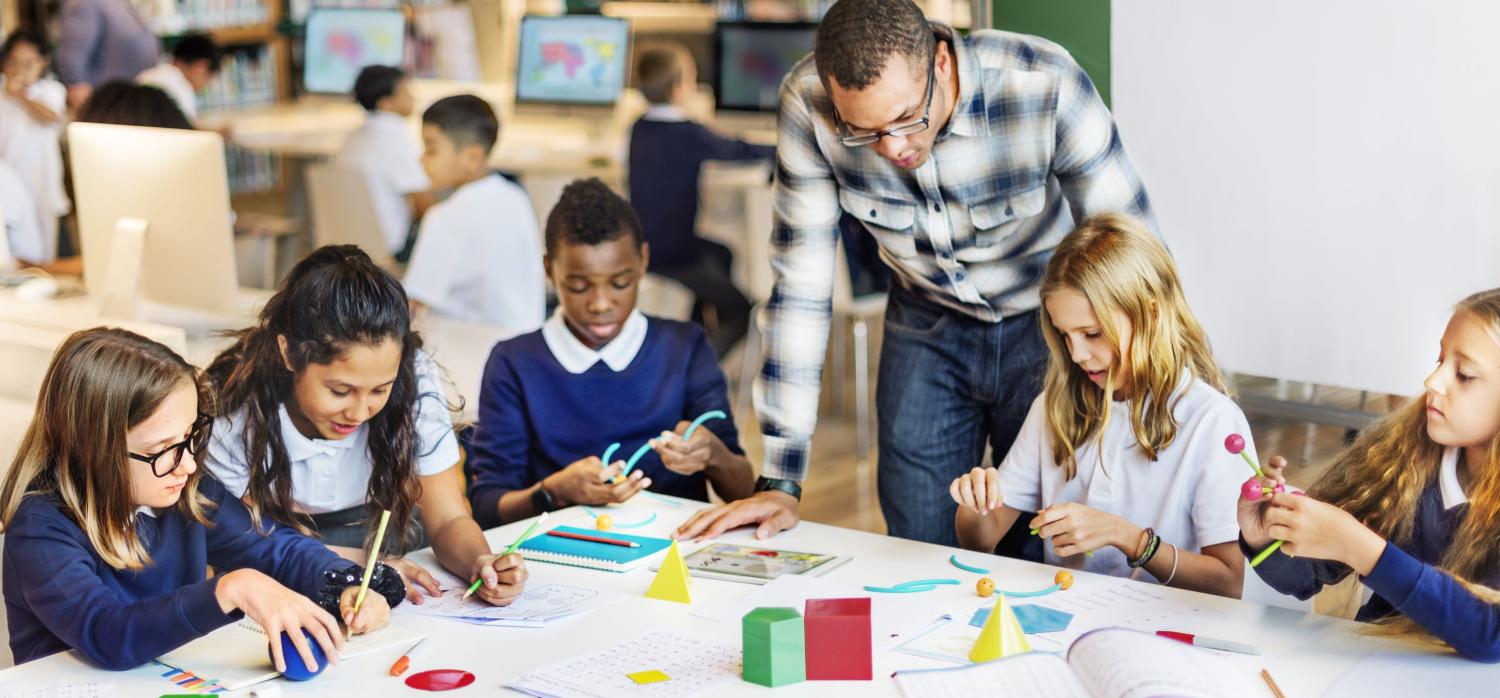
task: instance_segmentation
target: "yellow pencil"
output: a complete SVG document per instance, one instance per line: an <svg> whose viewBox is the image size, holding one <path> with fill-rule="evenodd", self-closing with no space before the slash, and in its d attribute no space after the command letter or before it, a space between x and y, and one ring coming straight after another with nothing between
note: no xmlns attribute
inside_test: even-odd
<svg viewBox="0 0 1500 698"><path fill-rule="evenodd" d="M373 572L378 561L378 556L389 519L390 513L387 509L382 514L370 551L366 558L366 563L362 580L353 608L351 619L358 614L366 595ZM352 628L346 625L345 638L347 642L352 635Z"/></svg>

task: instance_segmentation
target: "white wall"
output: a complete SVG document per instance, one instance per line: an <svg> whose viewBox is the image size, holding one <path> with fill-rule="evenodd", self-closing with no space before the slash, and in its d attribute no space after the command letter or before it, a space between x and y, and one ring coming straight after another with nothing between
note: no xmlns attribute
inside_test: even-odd
<svg viewBox="0 0 1500 698"><path fill-rule="evenodd" d="M1113 2L1113 105L1126 147L1140 169L1196 310L1226 368L1247 373L1413 395L1437 356L1437 344L1452 304L1471 292L1500 285L1500 41L1500 3L1484 0L1433 0L1418 3L1383 0L1117 0Z"/></svg>

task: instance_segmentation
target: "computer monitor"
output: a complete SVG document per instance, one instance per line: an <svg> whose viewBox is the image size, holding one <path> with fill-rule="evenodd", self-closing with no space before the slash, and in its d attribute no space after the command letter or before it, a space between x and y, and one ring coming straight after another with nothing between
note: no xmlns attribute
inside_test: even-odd
<svg viewBox="0 0 1500 698"><path fill-rule="evenodd" d="M400 9L316 8L309 13L305 29L303 85L306 92L347 94L352 91L355 79L363 68L372 65L403 66L405 44L405 17Z"/></svg>
<svg viewBox="0 0 1500 698"><path fill-rule="evenodd" d="M597 16L569 16L551 17L525 16L521 22L515 98L516 104L581 105L611 106L619 98L625 84L628 57L629 27L626 19Z"/></svg>
<svg viewBox="0 0 1500 698"><path fill-rule="evenodd" d="M813 50L816 23L719 22L715 28L715 72L713 84L716 110L774 113L777 109L778 93L782 80L794 65Z"/></svg>
<svg viewBox="0 0 1500 698"><path fill-rule="evenodd" d="M147 300L170 306L183 306L224 315L239 314L239 297L223 139L215 132L82 123L69 124L67 134L83 256L85 283L91 293L101 292L109 275L114 231L121 218L141 219L147 224L139 272L141 293Z"/></svg>

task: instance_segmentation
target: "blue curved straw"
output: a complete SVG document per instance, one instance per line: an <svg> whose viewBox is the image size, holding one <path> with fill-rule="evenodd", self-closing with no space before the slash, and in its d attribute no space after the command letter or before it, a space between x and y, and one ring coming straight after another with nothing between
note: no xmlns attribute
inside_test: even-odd
<svg viewBox="0 0 1500 698"><path fill-rule="evenodd" d="M960 584L959 580L949 579L926 579L906 582L890 587L864 586L864 590L876 593L912 593L930 591L941 585L956 585Z"/></svg>
<svg viewBox="0 0 1500 698"><path fill-rule="evenodd" d="M1028 598L1044 596L1062 589L1060 585L1055 584L1045 589L1026 592L1014 592L997 590L997 593L1004 593L1005 596L1011 598Z"/></svg>
<svg viewBox="0 0 1500 698"><path fill-rule="evenodd" d="M610 460L612 456L617 450L621 448L621 443L615 442L610 445L606 450L602 458L602 461L605 467L609 466L611 462Z"/></svg>
<svg viewBox="0 0 1500 698"><path fill-rule="evenodd" d="M950 563L954 566L964 571L979 574L989 574L991 570L983 568L967 565L959 561L955 555L950 555Z"/></svg>
<svg viewBox="0 0 1500 698"><path fill-rule="evenodd" d="M728 415L724 412L719 410L710 410L697 417L690 425L683 435L683 441L690 440L695 430L705 422L712 419L726 419Z"/></svg>
<svg viewBox="0 0 1500 698"><path fill-rule="evenodd" d="M652 442L648 441L639 448L628 460L624 469L619 476L622 478L627 477L637 463L652 447Z"/></svg>
<svg viewBox="0 0 1500 698"><path fill-rule="evenodd" d="M678 500L659 495L648 490L642 490L639 494L646 496L646 497L670 506L679 508L683 506L683 502Z"/></svg>

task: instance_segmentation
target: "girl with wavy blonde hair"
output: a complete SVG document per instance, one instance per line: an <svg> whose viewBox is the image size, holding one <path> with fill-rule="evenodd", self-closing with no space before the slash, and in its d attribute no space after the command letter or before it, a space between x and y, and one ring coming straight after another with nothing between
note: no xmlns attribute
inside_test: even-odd
<svg viewBox="0 0 1500 698"><path fill-rule="evenodd" d="M952 482L950 493L960 505L955 522L962 546L989 552L1023 512L1037 512L1026 525L1049 544L1044 556L1049 563L1119 576L1141 577L1141 570L1163 584L1234 597L1240 596L1243 565L1228 507L1238 494L1242 466L1221 445L1228 433L1250 436L1246 419L1226 393L1203 330L1190 311L1169 253L1141 222L1117 213L1087 218L1058 245L1041 281L1042 329L1051 353L1043 392L1034 403L1013 446L998 469L978 468Z"/></svg>
<svg viewBox="0 0 1500 698"><path fill-rule="evenodd" d="M1304 497L1280 493L1268 499L1240 500L1239 517L1245 554L1254 555L1268 548L1274 539L1285 541L1255 568L1260 577L1276 590L1305 599L1355 573L1374 594L1357 613L1356 620L1377 622L1376 632L1438 640L1473 660L1500 662L1500 515L1500 288L1470 295L1458 304L1441 339L1437 364L1425 382L1425 393L1365 432L1350 449L1340 456ZM1266 469L1268 482L1284 483L1285 461L1277 456Z"/></svg>

